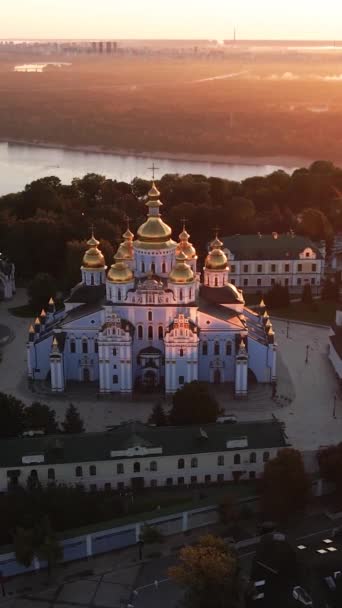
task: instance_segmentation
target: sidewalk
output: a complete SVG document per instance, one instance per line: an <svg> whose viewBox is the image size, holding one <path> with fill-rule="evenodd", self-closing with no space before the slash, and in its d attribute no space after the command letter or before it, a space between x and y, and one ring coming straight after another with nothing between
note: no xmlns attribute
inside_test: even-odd
<svg viewBox="0 0 342 608"><path fill-rule="evenodd" d="M4 584L6 597L0 597L0 608L34 608L38 605L42 608L65 608L71 604L86 608L90 607L103 608L122 608L127 606L142 566L147 563L158 563L159 559L156 555L160 547L162 556L175 555L183 545L192 543L197 537L210 531L214 532L216 526L206 526L187 533L183 533L166 538L163 544L156 549L153 545L145 545L143 552L143 558L140 562L138 547L134 546L114 552L101 555L77 562L72 562L58 566L52 573L49 580L46 571L39 571L14 577ZM155 558L149 558L154 552Z"/></svg>

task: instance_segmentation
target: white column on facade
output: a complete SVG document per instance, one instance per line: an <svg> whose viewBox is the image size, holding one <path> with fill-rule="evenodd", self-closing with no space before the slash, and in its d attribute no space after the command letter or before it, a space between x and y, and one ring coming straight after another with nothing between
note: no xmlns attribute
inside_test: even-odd
<svg viewBox="0 0 342 608"><path fill-rule="evenodd" d="M28 376L29 378L33 378L33 372L31 358L31 344L30 342L27 346L27 368Z"/></svg>
<svg viewBox="0 0 342 608"><path fill-rule="evenodd" d="M276 345L273 344L273 345L269 347L272 351L272 370L271 374L272 374L271 380L272 382L276 381L277 377L277 352Z"/></svg>
<svg viewBox="0 0 342 608"><path fill-rule="evenodd" d="M99 360L99 384L100 392L103 392L105 388L104 381L104 365L102 361L103 360Z"/></svg>

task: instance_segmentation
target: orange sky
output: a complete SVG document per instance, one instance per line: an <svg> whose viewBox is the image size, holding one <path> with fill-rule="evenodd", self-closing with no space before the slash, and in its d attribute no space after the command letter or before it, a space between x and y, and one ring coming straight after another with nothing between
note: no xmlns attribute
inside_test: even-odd
<svg viewBox="0 0 342 608"><path fill-rule="evenodd" d="M284 2L279 0L89 0L1 0L0 37L9 38L103 38L230 38L236 25L238 38L332 39L342 39L342 0L288 0Z"/></svg>

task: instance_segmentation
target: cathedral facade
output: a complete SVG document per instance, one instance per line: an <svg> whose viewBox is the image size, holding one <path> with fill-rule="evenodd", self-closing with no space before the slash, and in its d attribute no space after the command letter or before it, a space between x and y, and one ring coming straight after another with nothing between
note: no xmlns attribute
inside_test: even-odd
<svg viewBox="0 0 342 608"><path fill-rule="evenodd" d="M234 384L236 398L247 397L249 380L265 383L276 382L276 344L271 322L263 306L257 313L245 307L242 291L229 283L229 269L228 260L218 236L213 240L203 268L203 280L197 266L196 251L184 226L177 243L173 240L171 228L162 220L160 194L153 182L146 204L148 211L146 220L138 229L136 239L128 228L108 270L93 233L88 243L89 248L84 255L81 270L82 280L72 291L62 310L56 310L53 300L30 327L27 349L28 377L33 381L49 381L53 392L63 392L70 381L94 383L100 393L132 394L133 390L161 388L168 394L172 394L186 383L197 380L220 384L230 382Z"/></svg>

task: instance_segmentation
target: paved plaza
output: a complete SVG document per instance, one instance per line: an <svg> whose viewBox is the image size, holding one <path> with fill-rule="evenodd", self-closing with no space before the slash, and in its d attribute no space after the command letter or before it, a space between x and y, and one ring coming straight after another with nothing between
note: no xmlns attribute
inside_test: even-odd
<svg viewBox="0 0 342 608"><path fill-rule="evenodd" d="M283 321L274 321L274 327L279 348L277 398L273 399L270 385L257 385L252 388L248 400L242 401L234 400L231 387L221 386L216 395L227 413L235 413L238 420L269 419L273 415L285 422L288 439L294 446L306 450L311 450L323 445L339 442L342 436L342 400L338 390L338 384L327 356L329 328L307 325L291 322L287 338L287 323ZM46 403L55 409L58 420L62 420L68 404L72 402L78 407L88 431L99 431L128 419L146 420L154 403L160 398L156 395L140 397L133 400L116 397L99 398L95 389L75 384L63 395L53 395L45 388L38 386L34 393L29 387L26 374L26 344L30 319L16 317L8 312L8 308L25 303L26 291L20 288L12 302L0 302L0 324L9 328L12 339L2 348L2 361L0 365L0 387L3 392L13 394L28 404L35 399ZM334 397L337 393L336 410L334 418ZM305 361L308 346L308 362Z"/></svg>

